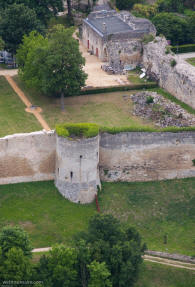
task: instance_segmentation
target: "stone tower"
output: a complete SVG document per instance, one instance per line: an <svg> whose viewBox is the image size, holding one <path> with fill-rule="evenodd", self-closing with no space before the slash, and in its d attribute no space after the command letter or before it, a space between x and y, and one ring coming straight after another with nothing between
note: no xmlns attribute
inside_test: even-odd
<svg viewBox="0 0 195 287"><path fill-rule="evenodd" d="M61 136L57 134L56 145L56 167L55 184L61 194L66 198L73 202L78 203L89 203L93 201L97 192L97 189L100 184L98 162L99 164L99 135L94 136L89 138L81 137L76 137L70 138Z"/></svg>

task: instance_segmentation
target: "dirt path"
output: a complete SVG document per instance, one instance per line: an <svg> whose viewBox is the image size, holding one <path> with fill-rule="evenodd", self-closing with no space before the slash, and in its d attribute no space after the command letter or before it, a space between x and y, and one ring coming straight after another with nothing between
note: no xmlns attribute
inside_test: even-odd
<svg viewBox="0 0 195 287"><path fill-rule="evenodd" d="M147 255L144 255L143 258L146 261L152 262L174 267L179 268L191 270L194 270L195 272L195 264L188 263L180 261L172 260L159 257Z"/></svg>
<svg viewBox="0 0 195 287"><path fill-rule="evenodd" d="M32 104L20 89L15 82L11 77L10 75L4 75L6 79L13 89L23 102L26 106L27 107L26 111L31 113L34 114L34 115L41 125L46 131L50 131L51 130L47 123L46 122L43 118L40 113L41 109L40 108L32 109L31 110Z"/></svg>
<svg viewBox="0 0 195 287"><path fill-rule="evenodd" d="M180 261L172 260L159 257L147 255L144 255L143 258L146 262L147 261L155 263L161 264L178 268L186 269L195 271L195 264L187 263ZM49 247L45 247L47 248L41 248L33 249L32 252L34 253L43 252L47 252L51 250L53 248Z"/></svg>
<svg viewBox="0 0 195 287"><path fill-rule="evenodd" d="M0 69L0 76L5 76L9 75L10 76L14 76L18 74L18 69Z"/></svg>

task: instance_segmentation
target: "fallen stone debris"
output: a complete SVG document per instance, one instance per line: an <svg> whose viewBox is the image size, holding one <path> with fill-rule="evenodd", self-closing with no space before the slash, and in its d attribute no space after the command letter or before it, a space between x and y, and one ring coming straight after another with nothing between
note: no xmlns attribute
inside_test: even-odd
<svg viewBox="0 0 195 287"><path fill-rule="evenodd" d="M180 127L195 126L195 116L192 115L175 103L165 98L161 95L156 92L145 91L139 92L130 96L130 98L134 104L134 109L133 113L134 115L154 121L155 125L163 128L171 126Z"/></svg>

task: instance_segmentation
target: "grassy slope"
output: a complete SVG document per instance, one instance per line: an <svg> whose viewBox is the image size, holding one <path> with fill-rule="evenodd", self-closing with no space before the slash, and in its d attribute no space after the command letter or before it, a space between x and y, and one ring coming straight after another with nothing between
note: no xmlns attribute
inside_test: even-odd
<svg viewBox="0 0 195 287"><path fill-rule="evenodd" d="M18 77L14 77L15 80L32 102L33 104L38 105L43 109L43 113L44 117L50 126L54 128L57 123L66 122L90 122L99 124L105 126L113 127L124 126L140 127L145 126L154 126L151 122L143 120L133 115L132 114L133 105L131 100L124 100L122 96L125 95L130 95L133 91L127 92L118 92L105 94L91 95L85 95L65 98L65 111L63 114L60 109L60 103L59 99L57 99L41 95L31 89L26 88L26 86L20 81Z"/></svg>
<svg viewBox="0 0 195 287"><path fill-rule="evenodd" d="M29 132L42 129L41 128L41 127L33 115L25 112L25 107L24 105L9 85L5 78L4 77L0 77L0 137L2 137L8 134L10 134L22 132Z"/></svg>
<svg viewBox="0 0 195 287"><path fill-rule="evenodd" d="M135 287L194 287L195 285L195 272L194 272L190 270L175 268L172 267L154 263L144 262L140 275L138 282L135 285Z"/></svg>
<svg viewBox="0 0 195 287"><path fill-rule="evenodd" d="M95 213L95 203L88 205L81 205L72 203L61 196L55 187L52 181L46 182L36 182L6 185L0 185L0 227L1 227L7 224L19 224L29 232L34 247L46 247L54 244L63 242L68 245L70 242L74 234L86 228L90 217Z"/></svg>
<svg viewBox="0 0 195 287"><path fill-rule="evenodd" d="M99 194L99 200L101 212L110 213L117 217L121 220L136 227L140 232L145 243L147 243L148 249L178 253L195 256L194 240L195 234L195 178L187 179L173 180L157 182L131 183L103 183L103 190ZM164 245L164 237L166 233L168 238L168 243Z"/></svg>
<svg viewBox="0 0 195 287"><path fill-rule="evenodd" d="M101 211L107 213L111 213L122 221L127 222L135 226L140 232L144 240L150 249L181 253L189 255L195 255L194 244L194 237L195 225L193 220L195 208L194 200L195 188L195 178L190 179L174 180L158 182L136 183L103 183L103 189L100 193L99 198ZM68 245L74 233L87 228L88 219L96 212L95 203L88 205L80 205L72 203L62 197L56 189L52 181L47 182L37 182L8 185L0 185L0 227L9 224L20 224L29 232L33 242L34 247L46 247L56 243L63 242ZM168 241L167 245L163 244L163 237L166 232L168 235Z"/></svg>

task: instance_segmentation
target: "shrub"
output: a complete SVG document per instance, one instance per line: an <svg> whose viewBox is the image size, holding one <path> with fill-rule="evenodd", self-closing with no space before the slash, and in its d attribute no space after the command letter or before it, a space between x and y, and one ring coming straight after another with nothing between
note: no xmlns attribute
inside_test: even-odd
<svg viewBox="0 0 195 287"><path fill-rule="evenodd" d="M154 98L151 96L147 96L146 101L147 104L153 103L154 102Z"/></svg>
<svg viewBox="0 0 195 287"><path fill-rule="evenodd" d="M172 59L170 63L171 67L175 67L177 63L175 59Z"/></svg>
<svg viewBox="0 0 195 287"><path fill-rule="evenodd" d="M193 159L192 162L193 166L195 166L195 159Z"/></svg>
<svg viewBox="0 0 195 287"><path fill-rule="evenodd" d="M171 52L171 47L169 46L167 46L165 52L165 54L170 54Z"/></svg>
<svg viewBox="0 0 195 287"><path fill-rule="evenodd" d="M154 40L154 36L151 34L147 34L145 35L144 36L142 41L145 45L146 44L153 41Z"/></svg>
<svg viewBox="0 0 195 287"><path fill-rule="evenodd" d="M95 124L89 123L64 123L66 124L62 124L56 125L56 133L60 136L65 137L69 137L74 136L88 138L97 136L99 132L99 126Z"/></svg>

